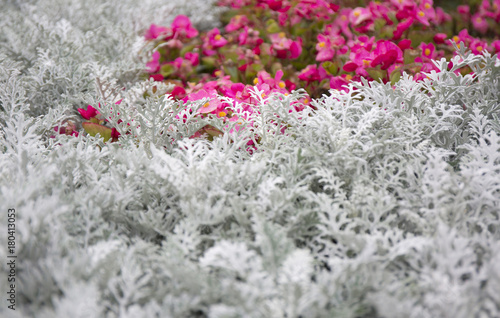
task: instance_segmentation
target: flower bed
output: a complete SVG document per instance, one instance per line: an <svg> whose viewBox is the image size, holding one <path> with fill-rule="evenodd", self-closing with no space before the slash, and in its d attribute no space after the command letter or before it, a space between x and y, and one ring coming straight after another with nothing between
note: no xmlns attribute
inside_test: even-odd
<svg viewBox="0 0 500 318"><path fill-rule="evenodd" d="M496 53L498 2L483 1L454 12L442 12L429 2L397 1L381 3L301 1L236 1L219 3L232 8L206 7L206 1L181 3L159 0L36 0L7 2L0 13L0 159L0 224L8 234L0 237L2 259L0 292L9 299L0 308L1 317L350 317L354 318L445 317L500 317L500 60ZM223 17L217 33L214 15Z"/></svg>

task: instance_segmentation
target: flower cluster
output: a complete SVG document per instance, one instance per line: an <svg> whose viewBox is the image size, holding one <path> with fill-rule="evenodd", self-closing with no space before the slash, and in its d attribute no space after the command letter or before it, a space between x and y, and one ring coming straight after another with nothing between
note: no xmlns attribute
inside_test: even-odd
<svg viewBox="0 0 500 318"><path fill-rule="evenodd" d="M238 121L248 114L256 111L259 100L252 92L256 89L261 92L263 97L276 93L288 94L297 88L304 88L313 99L331 89L346 90L350 81L359 81L363 78L393 84L399 80L403 71L413 75L416 81L424 79L427 72L437 69L431 60L452 57L455 53L453 42L460 46L462 42L476 54L481 54L485 50L495 53L500 51L498 23L500 19L500 0L483 0L479 6L459 5L457 12L447 13L433 4L433 0L386 0L366 3L364 7L350 7L323 0L220 0L217 5L229 8L222 16L223 29L214 28L206 32L198 32L187 16L178 15L170 26L151 25L144 38L154 44L151 60L146 65L147 75L157 81L174 84L174 89L170 93L174 98L185 101L207 100L198 111L200 116L214 115L225 121ZM310 98L303 98L296 107L297 111L307 106ZM455 30L456 26L469 27L463 23L470 23L473 30L470 35L467 29ZM236 113L233 107L239 103L244 113ZM455 72L470 73L471 69L465 68Z"/></svg>

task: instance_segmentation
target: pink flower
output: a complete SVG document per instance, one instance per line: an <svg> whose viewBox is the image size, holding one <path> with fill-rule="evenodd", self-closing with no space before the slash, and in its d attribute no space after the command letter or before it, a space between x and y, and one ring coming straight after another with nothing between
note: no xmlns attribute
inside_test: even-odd
<svg viewBox="0 0 500 318"><path fill-rule="evenodd" d="M407 39L403 39L405 40L401 40L398 44L398 47L402 50L404 51L405 50L409 48L411 48L411 40Z"/></svg>
<svg viewBox="0 0 500 318"><path fill-rule="evenodd" d="M199 63L199 53L187 52L184 57L184 58L190 62L192 66L197 66Z"/></svg>
<svg viewBox="0 0 500 318"><path fill-rule="evenodd" d="M500 40L496 40L491 43L492 48L494 49L496 53L500 53ZM500 56L499 57L500 59Z"/></svg>
<svg viewBox="0 0 500 318"><path fill-rule="evenodd" d="M397 40L400 39L403 33L410 28L414 21L414 18L410 17L410 18L400 22L397 27L395 31L394 30L393 40Z"/></svg>
<svg viewBox="0 0 500 318"><path fill-rule="evenodd" d="M96 117L99 113L95 108L90 105L89 104L86 110L85 110L82 108L78 108L78 111L83 118L87 120L89 120L94 117Z"/></svg>
<svg viewBox="0 0 500 318"><path fill-rule="evenodd" d="M321 77L318 68L316 64L311 64L313 65L309 65L299 73L298 78L309 83L315 81L319 81Z"/></svg>
<svg viewBox="0 0 500 318"><path fill-rule="evenodd" d="M296 41L287 38L285 32L282 32L269 35L272 43L272 53L279 58L284 59L295 59L299 57L302 52L302 39L300 38Z"/></svg>
<svg viewBox="0 0 500 318"><path fill-rule="evenodd" d="M479 12L472 15L472 21L473 27L481 33L483 33L483 34L487 32L489 27L488 23L484 17L483 17Z"/></svg>
<svg viewBox="0 0 500 318"><path fill-rule="evenodd" d="M222 107L222 103L217 97L216 92L212 90L212 91L208 92L204 89L203 89L195 93L192 93L187 96L188 100L194 101L201 100L206 98L210 99L208 101L204 103L200 109L197 111L200 113L209 113L213 112L217 110Z"/></svg>
<svg viewBox="0 0 500 318"><path fill-rule="evenodd" d="M426 44L422 42L420 45L420 47L422 51L422 57L429 59L435 59L436 57L435 47L433 43Z"/></svg>
<svg viewBox="0 0 500 318"><path fill-rule="evenodd" d="M154 24L151 24L150 28L146 31L145 35L145 39L148 40L154 40L160 37L165 38L171 37L172 35L172 29L167 27L158 26Z"/></svg>
<svg viewBox="0 0 500 318"><path fill-rule="evenodd" d="M116 130L117 129L113 127L111 131L111 134L112 142L116 142L121 134Z"/></svg>
<svg viewBox="0 0 500 318"><path fill-rule="evenodd" d="M146 63L147 72L150 73L155 73L159 71L160 67L159 61L160 57L160 53L157 51L155 51L152 56L152 60L150 62Z"/></svg>
<svg viewBox="0 0 500 318"><path fill-rule="evenodd" d="M60 133L58 134L63 134L71 136L78 137L79 135L78 131L76 131L76 126L72 121L68 121L66 124L66 126L60 127L58 126L54 127L54 131ZM55 136L51 136L51 138L55 138Z"/></svg>
<svg viewBox="0 0 500 318"><path fill-rule="evenodd" d="M459 13L461 17L464 21L464 22L468 22L470 19L470 9L469 5L459 5L457 8L457 12Z"/></svg>
<svg viewBox="0 0 500 318"><path fill-rule="evenodd" d="M292 6L287 2L289 1L277 0L265 0L262 2L264 2L270 7L268 8L274 11L285 12Z"/></svg>
<svg viewBox="0 0 500 318"><path fill-rule="evenodd" d="M381 65L381 70L387 70L392 64L397 63L403 63L403 53L401 49L397 45L390 41L381 40L377 42L377 45L373 53L375 57L369 66L375 67Z"/></svg>
<svg viewBox="0 0 500 318"><path fill-rule="evenodd" d="M237 15L232 18L231 19L229 23L225 28L226 31L228 32L232 32L240 29L247 25L249 22L248 18L244 15Z"/></svg>
<svg viewBox="0 0 500 318"><path fill-rule="evenodd" d="M180 86L175 86L173 90L169 93L176 99L182 99L186 96L186 92L184 88Z"/></svg>
<svg viewBox="0 0 500 318"><path fill-rule="evenodd" d="M330 80L330 87L331 89L342 90L347 92L348 91L347 86L352 78L352 76L351 75L343 74L344 75L332 77Z"/></svg>
<svg viewBox="0 0 500 318"><path fill-rule="evenodd" d="M172 24L172 29L175 35L178 36L183 36L189 39L190 38L196 37L198 35L198 31L193 27L190 20L187 16L183 15L178 15L174 20Z"/></svg>
<svg viewBox="0 0 500 318"><path fill-rule="evenodd" d="M220 33L219 28L215 28L213 29L207 33L205 40L203 44L203 53L208 56L216 55L216 51L213 49L217 49L226 45L228 42Z"/></svg>
<svg viewBox="0 0 500 318"><path fill-rule="evenodd" d="M447 34L443 33L439 33L435 34L435 35L433 39L436 44L442 44L444 43L446 38L447 38Z"/></svg>
<svg viewBox="0 0 500 318"><path fill-rule="evenodd" d="M372 13L368 9L360 7L356 7L358 8L353 9L350 14L349 19L352 26L357 26L366 21L372 19Z"/></svg>
<svg viewBox="0 0 500 318"><path fill-rule="evenodd" d="M479 55L483 54L483 52L486 48L487 49L488 44L486 42L476 39L474 40L473 40L469 47L474 54Z"/></svg>
<svg viewBox="0 0 500 318"><path fill-rule="evenodd" d="M320 62L329 60L333 59L334 55L335 55L335 51L332 47L332 44L329 38L321 34L320 33L317 37L318 42L316 46L316 51L317 49L318 53L316 57L316 61L320 61Z"/></svg>

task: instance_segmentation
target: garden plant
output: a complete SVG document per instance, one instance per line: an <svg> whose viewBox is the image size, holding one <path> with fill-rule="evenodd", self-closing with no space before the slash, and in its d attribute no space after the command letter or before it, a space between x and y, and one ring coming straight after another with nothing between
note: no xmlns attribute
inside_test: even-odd
<svg viewBox="0 0 500 318"><path fill-rule="evenodd" d="M340 0L236 0L171 2L163 0L87 0L5 0L0 15L0 203L2 275L0 317L348 317L357 318L442 317L465 318L500 317L500 45L500 0L455 1L454 9L429 0L344 1Z"/></svg>

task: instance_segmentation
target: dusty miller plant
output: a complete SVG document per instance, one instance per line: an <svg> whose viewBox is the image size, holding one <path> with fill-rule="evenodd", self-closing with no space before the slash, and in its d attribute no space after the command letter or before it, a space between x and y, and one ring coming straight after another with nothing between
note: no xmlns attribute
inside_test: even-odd
<svg viewBox="0 0 500 318"><path fill-rule="evenodd" d="M462 45L450 71L446 61L435 61L440 71L427 74L427 80L415 83L407 74L393 87L376 82L351 85L348 92L335 91L313 102L314 107L295 113L292 103L300 99L302 91L263 98L250 118L254 124L236 132L217 118L193 116L199 104L184 104L162 94L166 88L138 78L142 61L135 60L142 44L138 33L155 11L144 10L144 15L131 19L140 7L168 10L161 1L91 2L42 0L25 2L7 1L9 15L2 14L0 52L0 179L1 225L7 224L6 209L15 207L18 261L17 309L14 313L2 305L0 314L15 317L457 317L495 317L500 315L500 215L500 61L495 55L472 56ZM97 105L123 135L117 143L105 143L99 137L54 135L53 127L70 118L77 120L75 109L89 103ZM206 123L226 132L212 141L187 138ZM469 64L475 75L455 75L454 69ZM55 21L53 9L64 3L57 14L66 18ZM248 139L257 145L251 153L247 150ZM109 34L96 25L101 24L114 29ZM7 285L2 282L0 290L5 296ZM1 265L4 279L9 268ZM6 249L0 249L2 259L6 259ZM140 123L128 126L132 119ZM6 246L5 234L0 244Z"/></svg>

